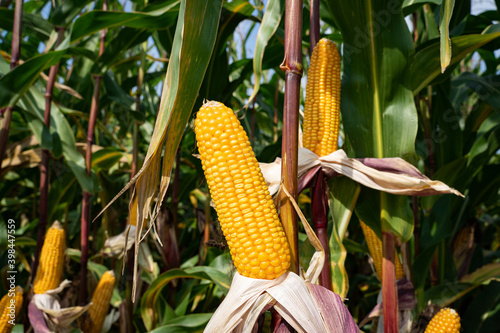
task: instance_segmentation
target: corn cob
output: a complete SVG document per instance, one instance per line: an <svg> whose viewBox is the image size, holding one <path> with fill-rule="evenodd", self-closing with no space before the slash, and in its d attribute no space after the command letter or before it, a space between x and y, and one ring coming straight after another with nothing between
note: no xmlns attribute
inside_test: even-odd
<svg viewBox="0 0 500 333"><path fill-rule="evenodd" d="M113 292L116 279L114 272L110 270L104 273L101 278L94 292L91 300L92 304L89 309L82 323L82 330L86 333L100 333L106 316L109 309L111 299Z"/></svg>
<svg viewBox="0 0 500 333"><path fill-rule="evenodd" d="M317 44L312 52L307 81L306 90L306 96L303 127L303 146L320 156L328 155L337 150L338 146L339 125L340 117L340 91L341 87L340 78L340 57L337 48L333 42L323 37Z"/></svg>
<svg viewBox="0 0 500 333"><path fill-rule="evenodd" d="M382 241L378 237L376 233L367 225L364 222L360 221L360 224L367 243L368 248L374 264L375 270L381 281L382 279L382 264L383 250ZM403 268L400 260L398 256L396 255L395 261L396 279L401 279L404 275Z"/></svg>
<svg viewBox="0 0 500 333"><path fill-rule="evenodd" d="M457 312L453 309L449 308L443 308L435 315L429 323L424 333L459 333L461 326L460 321L460 317Z"/></svg>
<svg viewBox="0 0 500 333"><path fill-rule="evenodd" d="M63 273L64 257L66 248L65 231L57 220L47 231L44 243L41 252L39 264L34 282L34 294L41 294L58 287L62 279Z"/></svg>
<svg viewBox="0 0 500 333"><path fill-rule="evenodd" d="M23 289L18 285L13 292L9 291L0 301L0 333L10 333L14 326L17 316L20 312L22 306L23 298Z"/></svg>
<svg viewBox="0 0 500 333"><path fill-rule="evenodd" d="M274 279L285 273L290 264L290 249L268 188L246 134L232 110L221 103L212 101L205 104L199 110L195 123L195 131L203 168L223 233L226 238L234 264L240 274L247 277L263 279Z"/></svg>

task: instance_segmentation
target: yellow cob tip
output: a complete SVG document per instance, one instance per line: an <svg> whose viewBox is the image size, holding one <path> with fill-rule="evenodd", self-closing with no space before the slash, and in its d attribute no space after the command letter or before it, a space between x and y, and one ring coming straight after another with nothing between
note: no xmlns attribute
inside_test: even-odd
<svg viewBox="0 0 500 333"><path fill-rule="evenodd" d="M198 112L195 123L195 132L203 168L223 233L226 238L234 264L238 272L243 276L262 279L274 279L285 273L290 264L290 252L288 243L268 188L246 134L239 121L231 109L219 102L211 101L203 105Z"/></svg>
<svg viewBox="0 0 500 333"><path fill-rule="evenodd" d="M376 233L367 225L364 222L360 221L360 224L367 243L368 248L373 261L373 263L376 272L380 280L382 281L382 266L383 248L382 241L378 237ZM398 255L396 253L395 263L396 279L400 279L404 277L404 273L402 265Z"/></svg>
<svg viewBox="0 0 500 333"><path fill-rule="evenodd" d="M61 282L63 274L64 257L66 248L65 231L57 220L47 231L40 256L39 264L34 282L34 294L41 294L58 287Z"/></svg>
<svg viewBox="0 0 500 333"><path fill-rule="evenodd" d="M93 294L91 302L92 303L82 323L82 331L86 333L100 333L102 329L108 311L116 280L114 272L111 269L103 274Z"/></svg>
<svg viewBox="0 0 500 333"><path fill-rule="evenodd" d="M10 333L15 325L16 319L19 314L22 307L23 299L23 289L18 285L15 289L11 289L0 301L0 333Z"/></svg>
<svg viewBox="0 0 500 333"><path fill-rule="evenodd" d="M453 309L449 308L443 308L435 315L429 323L424 333L459 333L461 326L460 321L460 317L457 312Z"/></svg>
<svg viewBox="0 0 500 333"><path fill-rule="evenodd" d="M307 76L306 95L303 128L303 141L304 147L314 152L319 156L325 156L330 154L337 150L338 146L339 127L340 119L340 91L341 87L340 72L340 57L336 45L330 40L323 38L317 44L312 52L310 65Z"/></svg>

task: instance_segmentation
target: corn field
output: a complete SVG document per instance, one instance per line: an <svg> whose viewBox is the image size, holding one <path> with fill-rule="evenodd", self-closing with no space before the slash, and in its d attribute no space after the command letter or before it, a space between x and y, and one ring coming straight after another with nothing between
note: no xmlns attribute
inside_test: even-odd
<svg viewBox="0 0 500 333"><path fill-rule="evenodd" d="M486 0L309 0L0 0L0 332L190 332L309 332L495 333L500 324L500 1Z"/></svg>

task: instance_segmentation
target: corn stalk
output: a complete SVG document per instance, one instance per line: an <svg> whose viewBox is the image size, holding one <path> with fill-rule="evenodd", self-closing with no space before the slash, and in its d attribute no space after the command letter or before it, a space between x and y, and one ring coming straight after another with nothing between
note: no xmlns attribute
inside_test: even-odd
<svg viewBox="0 0 500 333"><path fill-rule="evenodd" d="M310 3L310 54L312 54L314 48L320 38L320 23L319 4L319 0L311 0Z"/></svg>
<svg viewBox="0 0 500 333"><path fill-rule="evenodd" d="M11 55L10 70L14 69L19 63L20 56L22 28L22 23L23 1L17 0L15 6L12 43L11 48ZM12 115L13 110L13 106L9 106L1 110L0 109L0 114L3 118L2 125L0 131L0 172L1 170L1 163L3 160L5 153Z"/></svg>
<svg viewBox="0 0 500 333"><path fill-rule="evenodd" d="M285 73L285 93L283 117L282 148L282 181L284 186L295 200L297 199L297 173L298 151L298 136L300 93L300 81L303 73L302 60L302 16L303 0L287 0L285 14L285 58L279 68ZM285 193L281 192L281 220L290 246L291 254L291 261L290 270L298 274L299 269L298 238L298 217L292 204Z"/></svg>
<svg viewBox="0 0 500 333"><path fill-rule="evenodd" d="M50 152L45 149L42 152L42 159L40 167L40 190L39 217L37 243L35 254L35 258L33 263L32 272L33 276L36 276L36 272L38 267L39 258L44 240L47 223L48 203L49 172L50 160ZM60 62L50 68L49 77L46 88L45 99L44 123L47 128L50 128L50 118L52 99L52 95L55 82L59 68ZM63 39L65 30L64 28L58 28L58 36L56 44L56 48L59 46Z"/></svg>
<svg viewBox="0 0 500 333"><path fill-rule="evenodd" d="M88 243L90 219L90 207L92 194L88 191L84 191L83 196L81 224L81 268L80 277L79 304L83 305L86 303L87 295L87 274L88 252ZM102 76L97 74L94 78L94 89L90 112L87 136L86 163L86 170L88 175L91 176L92 150L92 146L97 115L99 105L100 89ZM106 35L106 31L104 28L101 32L100 40L99 57L103 54L105 45ZM103 11L107 11L109 1L105 0L103 4Z"/></svg>
<svg viewBox="0 0 500 333"><path fill-rule="evenodd" d="M316 181L311 188L312 218L316 234L322 245L325 252L325 264L320 275L319 284L328 289L333 291L330 260L330 255L327 228L328 222L328 213L329 209L328 200L328 187L325 177L321 169L317 172ZM319 0L311 0L310 5L310 53L311 55L320 38L320 25L319 4Z"/></svg>

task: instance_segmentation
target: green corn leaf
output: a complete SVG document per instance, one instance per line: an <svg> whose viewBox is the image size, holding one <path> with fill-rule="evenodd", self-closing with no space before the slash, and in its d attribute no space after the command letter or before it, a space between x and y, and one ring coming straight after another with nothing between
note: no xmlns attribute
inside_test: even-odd
<svg viewBox="0 0 500 333"><path fill-rule="evenodd" d="M450 63L452 55L452 46L450 38L450 21L452 16L455 0L444 0L441 6L440 17L440 53L441 73L443 73Z"/></svg>

